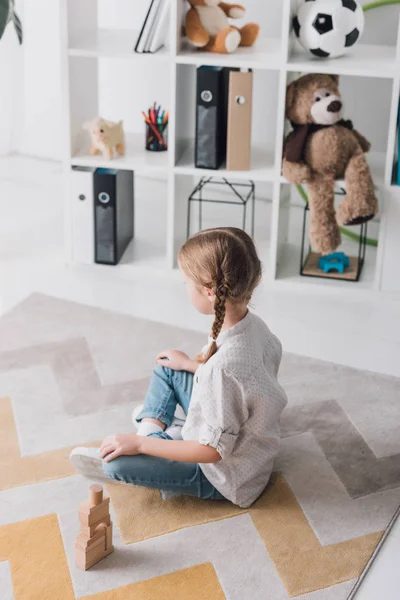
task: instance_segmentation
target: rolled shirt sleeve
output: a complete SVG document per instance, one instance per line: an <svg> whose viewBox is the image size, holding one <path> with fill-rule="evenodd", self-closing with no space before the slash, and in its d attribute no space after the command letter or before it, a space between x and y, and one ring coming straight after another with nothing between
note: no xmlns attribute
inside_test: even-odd
<svg viewBox="0 0 400 600"><path fill-rule="evenodd" d="M200 430L199 442L204 445L209 445L218 451L223 460L233 452L241 427L248 417L248 411L242 385L232 373L223 368L213 367L211 371L207 376L202 389L201 407L202 407L203 424Z"/></svg>

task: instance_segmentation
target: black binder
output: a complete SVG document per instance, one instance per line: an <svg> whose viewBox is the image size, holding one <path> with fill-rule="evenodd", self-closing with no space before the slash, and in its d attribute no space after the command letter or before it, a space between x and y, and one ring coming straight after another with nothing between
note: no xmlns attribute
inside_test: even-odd
<svg viewBox="0 0 400 600"><path fill-rule="evenodd" d="M134 234L134 176L132 171L98 168L94 173L93 178L94 200L94 214L95 262L99 264L117 265Z"/></svg>
<svg viewBox="0 0 400 600"><path fill-rule="evenodd" d="M229 73L231 69L219 67L202 66L197 69L196 116L195 163L196 168L219 169L226 157L227 115Z"/></svg>

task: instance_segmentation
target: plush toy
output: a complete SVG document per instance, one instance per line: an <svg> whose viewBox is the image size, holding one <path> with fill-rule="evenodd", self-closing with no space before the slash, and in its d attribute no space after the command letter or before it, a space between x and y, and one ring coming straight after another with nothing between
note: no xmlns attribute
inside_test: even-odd
<svg viewBox="0 0 400 600"><path fill-rule="evenodd" d="M338 225L357 225L372 219L378 210L378 204L369 167L364 154L370 147L369 142L353 128L352 122L343 120L343 102L338 87L340 78L335 75L309 74L299 78L288 86L286 98L286 116L291 122L293 129L285 141L283 157L283 175L293 184L308 183L308 196L311 220L310 225L310 239L313 250L325 254L331 253L340 245L341 239ZM334 191L335 179L345 178L346 195L335 213L334 202Z"/></svg>
<svg viewBox="0 0 400 600"><path fill-rule="evenodd" d="M190 42L195 46L211 52L222 53L232 53L240 46L252 46L258 37L259 28L258 24L250 23L244 26L240 29L230 25L229 18L236 19L241 19L245 13L245 8L241 5L225 3L218 0L188 0L191 7L188 12L186 18L186 34Z"/></svg>
<svg viewBox="0 0 400 600"><path fill-rule="evenodd" d="M114 149L120 155L124 155L125 151L125 144L123 126L123 122L122 120L116 123L98 117L89 122L86 122L83 126L84 129L89 130L91 137L91 145L89 151L91 155L95 155L101 152L105 158L112 159Z"/></svg>

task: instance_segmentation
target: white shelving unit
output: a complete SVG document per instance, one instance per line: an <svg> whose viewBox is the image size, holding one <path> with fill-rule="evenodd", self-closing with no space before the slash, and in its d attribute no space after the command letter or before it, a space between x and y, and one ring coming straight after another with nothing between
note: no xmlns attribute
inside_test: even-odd
<svg viewBox="0 0 400 600"><path fill-rule="evenodd" d="M388 272L387 254L394 237L393 221L389 227L386 206L391 207L400 232L400 213L396 188L392 184L400 84L400 37L395 45L359 44L349 55L333 60L312 59L296 45L291 34L292 11L296 0L269 0L269 11L274 13L274 28L263 28L274 35L260 38L254 48L238 50L234 55L219 55L199 51L189 46L182 36L182 22L185 9L185 0L171 0L169 38L166 47L154 55L135 54L133 48L140 23L126 23L124 29L106 29L98 26L98 0L60 0L62 71L64 105L66 250L68 262L74 263L70 187L71 165L132 169L136 176L156 176L162 179L162 205L153 207L158 224L157 240L153 245L139 241L146 239L147 231L143 230L127 252L121 265L114 269L119 272L143 266L147 269L175 269L178 248L186 238L188 196L201 176L228 177L232 180L252 180L264 190L271 203L265 222L256 224L265 229L265 237L256 242L270 281L277 286L317 287L331 291L379 291ZM358 284L299 276L299 249L301 238L301 223L296 223L301 210L292 206L293 187L281 176L282 145L287 128L284 115L286 86L299 72L323 72L341 75L343 95L355 96L360 89L360 99L347 116L356 120L357 127L366 137L380 139L368 156L381 202L381 212L375 228L379 239L378 249L367 248L367 260L362 279ZM217 65L254 69L254 105L269 118L253 125L258 134L252 148L252 169L247 172L210 171L194 168L195 91L196 69L200 65ZM118 64L125 80L132 82L132 94L145 98L151 93L159 100L158 89L165 99L163 103L170 111L168 152L158 153L145 152L144 136L126 128L127 155L110 161L88 155L88 138L81 125L100 113L112 96L103 71L113 73L113 64ZM116 90L115 97L121 111L132 112L132 119L140 117L140 109L119 96ZM377 134L373 127L374 117L379 113L383 127ZM142 74L139 82L135 76L139 69Z"/></svg>

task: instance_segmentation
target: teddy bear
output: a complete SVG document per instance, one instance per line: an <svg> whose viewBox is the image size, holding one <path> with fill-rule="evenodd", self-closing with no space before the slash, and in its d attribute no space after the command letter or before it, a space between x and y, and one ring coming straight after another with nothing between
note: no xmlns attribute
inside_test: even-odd
<svg viewBox="0 0 400 600"><path fill-rule="evenodd" d="M284 144L282 173L287 180L294 184L307 184L310 213L310 241L313 250L324 255L331 253L341 244L341 238L338 224L350 226L366 222L374 217L378 210L378 203L369 167L364 153L370 149L370 143L357 131L353 128L352 122L343 119L344 105L339 89L339 76L324 74L307 74L294 81L287 87L286 102L286 116L294 129L287 137ZM335 214L334 201L334 192L335 180L344 178L346 194Z"/></svg>
<svg viewBox="0 0 400 600"><path fill-rule="evenodd" d="M97 117L91 121L84 123L83 128L89 131L91 136L91 145L89 151L91 155L95 155L101 152L105 158L112 159L114 149L121 157L125 152L125 144L123 126L123 122L122 120L116 123Z"/></svg>
<svg viewBox="0 0 400 600"><path fill-rule="evenodd" d="M190 8L186 16L186 23L185 28L187 37L192 44L197 47L211 52L222 53L233 53L240 46L252 46L258 37L259 31L259 25L252 23L247 24L240 28L230 25L229 18L236 19L241 19L245 13L245 8L241 5L222 2L218 0L189 0Z"/></svg>

